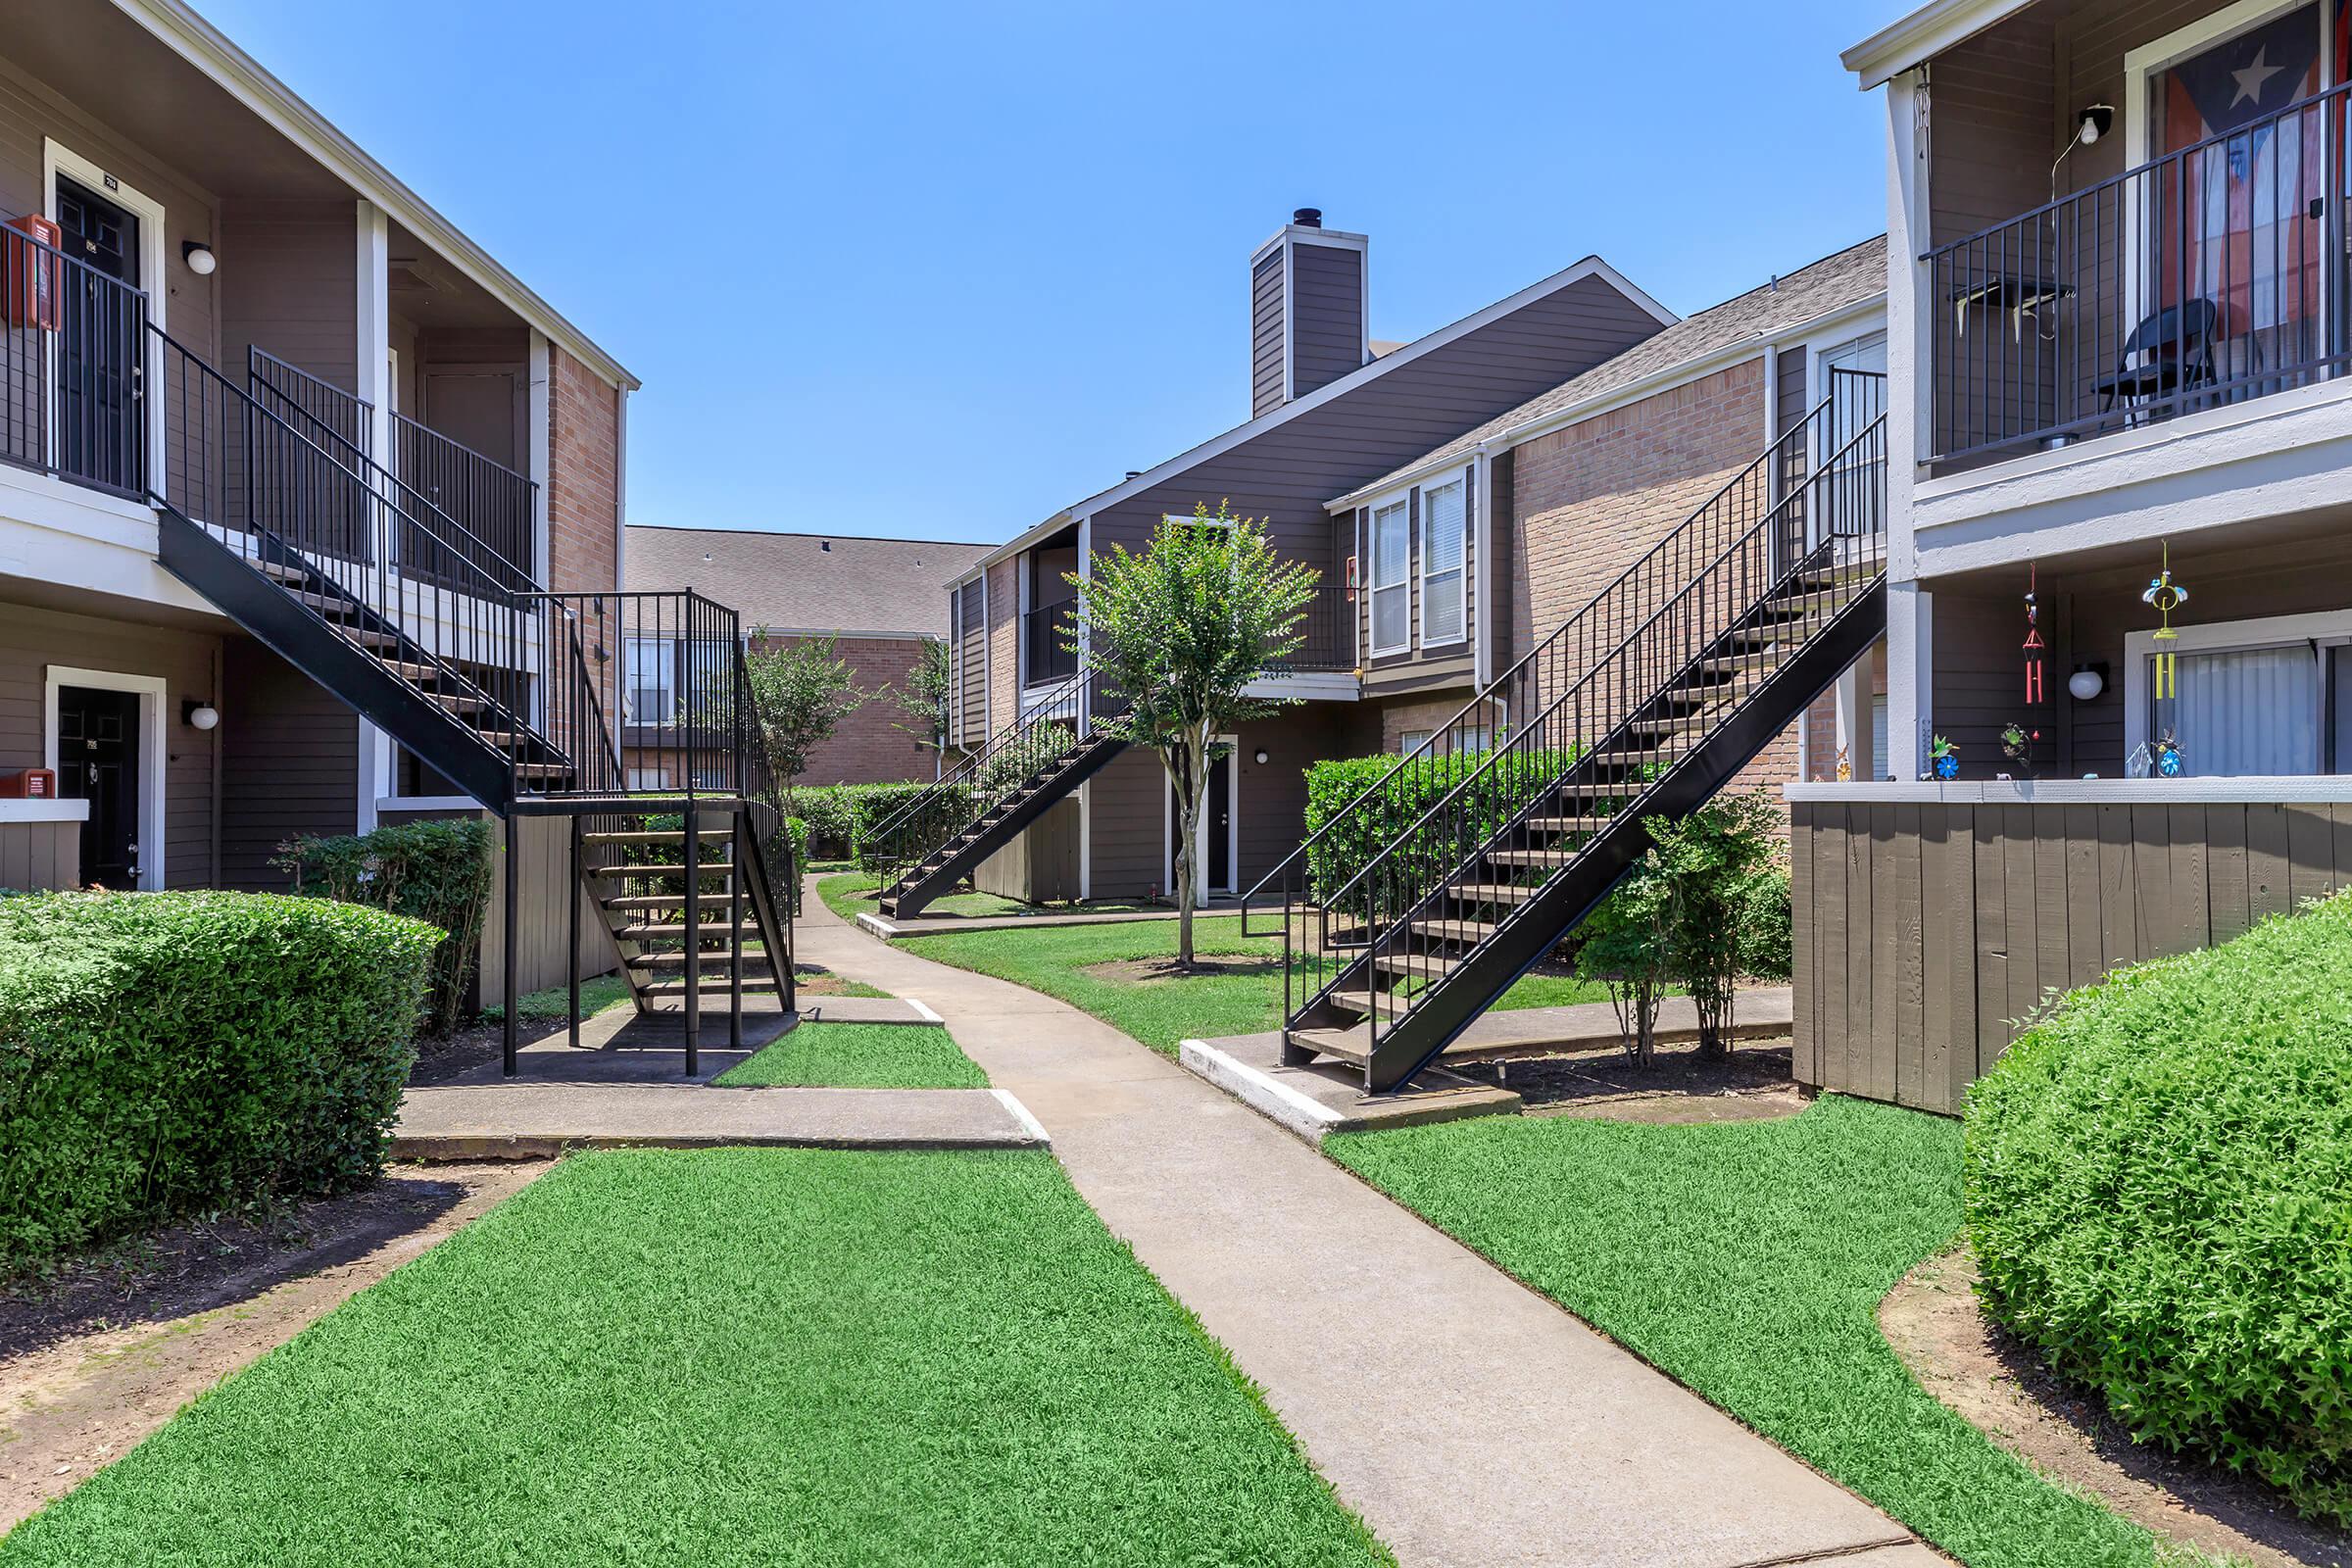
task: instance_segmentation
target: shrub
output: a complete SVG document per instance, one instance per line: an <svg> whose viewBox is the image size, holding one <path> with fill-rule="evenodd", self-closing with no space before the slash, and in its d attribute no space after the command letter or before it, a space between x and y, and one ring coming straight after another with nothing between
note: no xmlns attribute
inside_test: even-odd
<svg viewBox="0 0 2352 1568"><path fill-rule="evenodd" d="M283 845L272 863L293 873L293 892L373 906L425 921L449 935L435 952L425 1028L429 1035L445 1035L460 1019L478 960L480 940L491 893L493 842L489 824L477 818L388 825L360 836L299 837Z"/></svg>
<svg viewBox="0 0 2352 1568"><path fill-rule="evenodd" d="M980 796L991 799L1007 793L1022 784L1075 745L1075 731L1067 723L1048 722L1025 734L1017 735L977 769L973 785Z"/></svg>
<svg viewBox="0 0 2352 1568"><path fill-rule="evenodd" d="M407 1075L432 954L445 937L426 923L357 905L267 894L64 894L0 900L0 1266L13 1266L157 1219L273 1196L332 1193L379 1172Z"/></svg>
<svg viewBox="0 0 2352 1568"><path fill-rule="evenodd" d="M974 810L972 792L965 784L910 784L862 786L858 802L858 839L853 851L868 869L877 869L879 857L893 848L927 850L950 837L973 818ZM886 845L876 831L896 818L899 812L918 801L927 801L916 814L893 829Z"/></svg>
<svg viewBox="0 0 2352 1568"><path fill-rule="evenodd" d="M2062 999L1971 1092L1965 1109L1964 1197L1987 1309L2064 1375L2094 1388L2139 1440L2206 1456L2279 1487L2301 1511L2352 1525L2352 894L2273 919L2226 946L2135 966Z"/></svg>
<svg viewBox="0 0 2352 1568"><path fill-rule="evenodd" d="M819 788L797 788L793 795L793 811L808 824L809 849L827 859L845 858L853 854L857 835L859 786L835 786Z"/></svg>
<svg viewBox="0 0 2352 1568"><path fill-rule="evenodd" d="M1462 812L1448 812L1428 828L1409 833L1414 823L1488 760L1483 753L1419 757L1382 785L1382 779L1399 764L1395 755L1322 761L1308 767L1305 829L1309 838L1336 819L1343 825L1308 851L1309 885L1316 900L1334 899L1348 881L1394 844L1399 847L1373 876L1344 899L1343 906L1358 915L1371 911L1383 887L1401 893L1430 887L1461 861L1466 828L1482 842L1570 767L1573 755L1549 750L1505 754L1464 793ZM1342 817L1350 804L1377 784L1383 787L1362 808Z"/></svg>
<svg viewBox="0 0 2352 1568"><path fill-rule="evenodd" d="M1776 897L1785 911L1788 895L1787 876L1779 864L1778 808L1763 789L1719 795L1679 819L1652 819L1648 827L1654 845L1643 859L1662 880L1670 969L1692 999L1697 1016L1700 1054L1712 1056L1726 1050L1739 977L1778 963L1785 974L1788 956L1788 917L1784 911L1775 925L1771 909Z"/></svg>

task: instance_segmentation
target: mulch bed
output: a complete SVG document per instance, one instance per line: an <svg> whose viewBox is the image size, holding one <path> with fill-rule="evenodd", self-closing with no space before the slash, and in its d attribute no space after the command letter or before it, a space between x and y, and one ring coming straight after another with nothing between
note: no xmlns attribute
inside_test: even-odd
<svg viewBox="0 0 2352 1568"><path fill-rule="evenodd" d="M1924 1387L2000 1446L2070 1488L2090 1495L2161 1536L2267 1568L2345 1568L2352 1563L2352 1537L2297 1516L2278 1494L2255 1481L2133 1441L2096 1395L2068 1384L1982 1310L1975 1297L1976 1270L1965 1249L1933 1256L1913 1270L1882 1302L1878 1318L1886 1340Z"/></svg>
<svg viewBox="0 0 2352 1568"><path fill-rule="evenodd" d="M1521 1095L1529 1114L1565 1114L1666 1123L1758 1119L1796 1114L1807 1102L1792 1084L1789 1046L1748 1043L1717 1058L1702 1057L1694 1044L1661 1046L1650 1068L1638 1065L1621 1050L1488 1063L1447 1062L1448 1070L1474 1081L1505 1087Z"/></svg>

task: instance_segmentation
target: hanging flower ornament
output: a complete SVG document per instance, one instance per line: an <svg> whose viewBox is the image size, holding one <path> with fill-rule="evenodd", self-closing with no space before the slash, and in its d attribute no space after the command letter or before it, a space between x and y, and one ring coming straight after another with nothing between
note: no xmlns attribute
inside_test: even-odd
<svg viewBox="0 0 2352 1568"><path fill-rule="evenodd" d="M2153 640L2167 644L2177 641L2179 635L2170 618L2174 611L2188 601L2187 589L2173 581L2169 572L2169 542L2165 545L2162 568L2142 596L2143 602L2156 609L2160 615L2160 627L2153 635ZM2155 654L2154 696L2159 701L2177 697L2177 654L2165 647Z"/></svg>
<svg viewBox="0 0 2352 1568"><path fill-rule="evenodd" d="M2157 774L2165 778L2180 777L2184 768L2184 760L2178 743L2169 728L2160 737L2154 745L2154 767Z"/></svg>
<svg viewBox="0 0 2352 1568"><path fill-rule="evenodd" d="M1957 749L1945 736L1936 735L1932 740L1930 755L1933 772L1937 779L1949 781L1956 778L1959 771L1959 759Z"/></svg>

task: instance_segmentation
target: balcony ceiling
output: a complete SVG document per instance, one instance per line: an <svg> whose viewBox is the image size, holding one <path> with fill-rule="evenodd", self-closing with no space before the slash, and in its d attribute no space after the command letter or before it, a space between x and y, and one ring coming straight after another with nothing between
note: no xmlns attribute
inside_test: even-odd
<svg viewBox="0 0 2352 1568"><path fill-rule="evenodd" d="M190 177L219 197L329 197L350 194L348 186L112 4L91 0L0 0L0 59L152 159Z"/></svg>

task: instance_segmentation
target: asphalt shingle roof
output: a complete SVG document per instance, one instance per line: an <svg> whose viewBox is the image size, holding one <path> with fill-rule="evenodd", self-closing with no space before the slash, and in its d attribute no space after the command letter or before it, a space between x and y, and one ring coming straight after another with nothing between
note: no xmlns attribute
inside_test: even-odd
<svg viewBox="0 0 2352 1568"><path fill-rule="evenodd" d="M1885 292L1886 242L1883 234L1673 324L1613 358L1367 484L1355 494L1377 490L1425 466L1472 451L1479 443L1552 413L1596 400L1682 364L1694 362L1743 341L1761 341L1787 329Z"/></svg>
<svg viewBox="0 0 2352 1568"><path fill-rule="evenodd" d="M815 534L630 525L625 531L625 587L631 591L693 589L739 612L746 631L765 626L783 630L948 635L946 585L988 552L990 545Z"/></svg>

